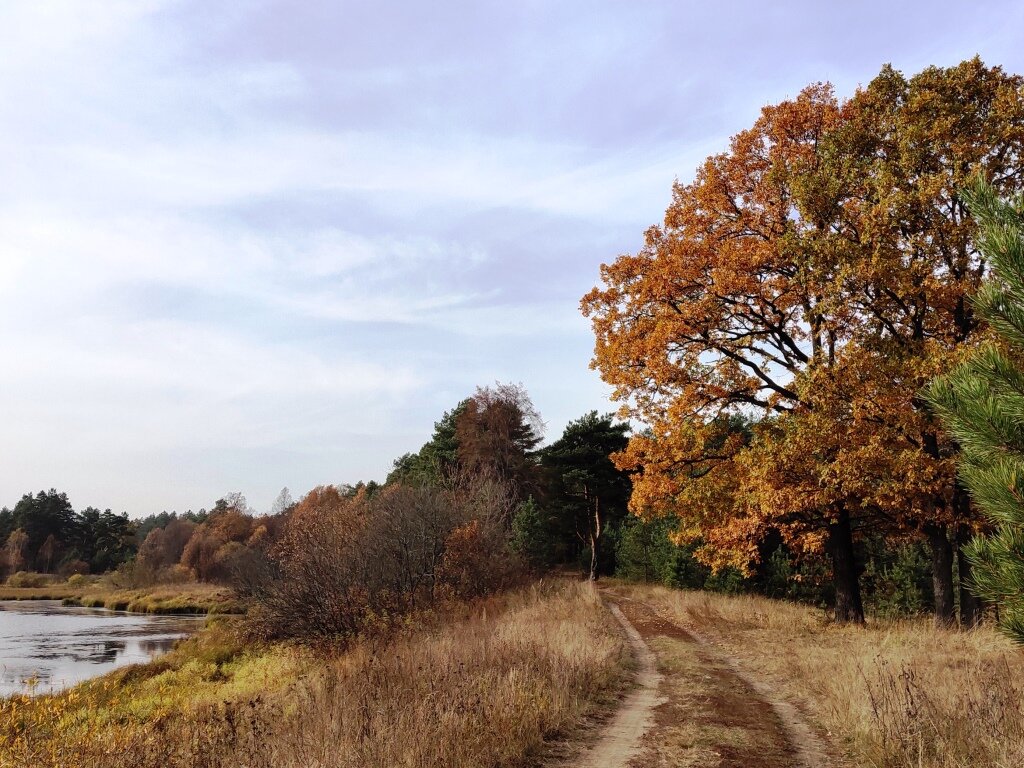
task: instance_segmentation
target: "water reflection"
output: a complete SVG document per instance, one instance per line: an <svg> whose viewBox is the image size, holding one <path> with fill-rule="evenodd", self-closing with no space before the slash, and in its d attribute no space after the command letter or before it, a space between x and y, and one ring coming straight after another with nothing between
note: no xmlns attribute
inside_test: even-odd
<svg viewBox="0 0 1024 768"><path fill-rule="evenodd" d="M176 640L197 629L204 622L204 617L180 616L152 616L63 606L57 601L0 601L0 696L24 691L30 680L36 693L60 689L127 664L143 662L171 648Z"/></svg>

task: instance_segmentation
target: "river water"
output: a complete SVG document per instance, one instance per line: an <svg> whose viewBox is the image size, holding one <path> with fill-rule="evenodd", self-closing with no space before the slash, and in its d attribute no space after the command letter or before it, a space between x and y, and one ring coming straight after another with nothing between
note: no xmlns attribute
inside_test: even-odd
<svg viewBox="0 0 1024 768"><path fill-rule="evenodd" d="M205 616L167 616L136 614L98 609L61 606L60 601L0 601L0 697L26 691L31 680L33 692L43 693L61 689L127 664L143 662L171 648L176 640L198 630L205 622Z"/></svg>

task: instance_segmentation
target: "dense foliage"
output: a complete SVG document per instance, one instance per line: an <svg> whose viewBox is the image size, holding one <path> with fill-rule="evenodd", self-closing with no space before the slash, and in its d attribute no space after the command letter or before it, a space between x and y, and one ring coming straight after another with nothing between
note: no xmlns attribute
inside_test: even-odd
<svg viewBox="0 0 1024 768"><path fill-rule="evenodd" d="M735 136L727 152L708 158L691 184L677 184L662 226L648 229L645 248L601 268L602 285L582 299L598 341L594 363L628 413L651 428L635 436L616 462L633 475L632 509L645 519L674 514L676 543L698 543L695 556L712 567L752 572L765 552L764 542L777 535L796 557L826 554L832 574L837 619L863 621L858 548L866 538L919 539L929 544L937 622L953 622L955 546L969 539L980 521L955 477L955 448L916 393L975 346L983 327L969 300L985 274L972 220L958 191L979 171L1006 193L1024 188L1024 81L974 59L951 68L930 68L909 79L888 67L847 101L839 101L827 85L808 86L796 99L767 107L753 127ZM969 623L971 600L960 599Z"/></svg>
<svg viewBox="0 0 1024 768"><path fill-rule="evenodd" d="M12 573L23 570L34 570L46 573L60 572L65 574L107 571L116 567L130 558L135 551L135 525L126 514L115 514L108 509L102 512L90 506L76 514L66 494L52 490L23 495L13 509L0 509L0 542L4 543L0 555L0 572Z"/></svg>
<svg viewBox="0 0 1024 768"><path fill-rule="evenodd" d="M966 362L932 383L927 395L963 448L959 473L995 532L990 536L974 538L968 550L976 589L982 597L1000 607L1000 625L1016 640L1024 643L1024 196L1011 202L1001 201L992 186L980 181L967 198L982 227L980 242L985 259L991 264L992 275L975 298L974 305L995 331L997 338L974 353Z"/></svg>

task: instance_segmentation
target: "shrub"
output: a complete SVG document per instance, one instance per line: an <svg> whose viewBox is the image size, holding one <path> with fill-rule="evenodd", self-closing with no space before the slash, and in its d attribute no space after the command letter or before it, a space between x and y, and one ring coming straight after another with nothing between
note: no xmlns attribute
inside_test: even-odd
<svg viewBox="0 0 1024 768"><path fill-rule="evenodd" d="M475 597L514 583L522 569L518 558L508 551L508 499L492 478L463 478L447 488L390 485L373 494L343 495L334 487L316 488L295 507L278 541L265 560L241 562L250 577L244 587L255 603L249 622L252 633L262 639L350 637L371 626L385 625L401 616L450 597Z"/></svg>
<svg viewBox="0 0 1024 768"><path fill-rule="evenodd" d="M6 583L7 586L17 588L39 588L49 584L49 579L43 574L31 572L19 571L7 578Z"/></svg>
<svg viewBox="0 0 1024 768"><path fill-rule="evenodd" d="M510 552L500 531L494 526L485 526L475 519L453 530L446 539L444 554L437 572L437 579L443 596L447 598L464 599L475 598L508 588L520 580L523 569L518 557Z"/></svg>

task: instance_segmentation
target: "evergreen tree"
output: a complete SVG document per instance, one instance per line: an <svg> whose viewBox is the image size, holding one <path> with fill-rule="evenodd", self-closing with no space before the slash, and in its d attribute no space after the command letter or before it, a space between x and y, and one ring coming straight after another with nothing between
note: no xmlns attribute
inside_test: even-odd
<svg viewBox="0 0 1024 768"><path fill-rule="evenodd" d="M594 580L598 575L614 572L614 543L605 541L607 532L617 532L628 512L628 503L632 486L628 475L617 468L611 458L612 454L622 451L628 443L629 424L615 422L611 414L601 416L594 410L567 425L562 436L541 452L541 461L547 477L547 505L552 513L552 527L549 534L564 548L566 555L584 555L589 561L589 576Z"/></svg>
<svg viewBox="0 0 1024 768"><path fill-rule="evenodd" d="M963 448L958 472L977 504L995 530L991 536L975 538L966 551L973 568L974 589L980 597L999 606L1000 626L1014 639L1024 644L1024 196L1008 201L1000 199L993 187L980 180L964 196L979 225L979 246L991 268L991 275L973 300L978 313L986 319L997 337L949 374L936 380L926 389L926 397Z"/></svg>
<svg viewBox="0 0 1024 768"><path fill-rule="evenodd" d="M419 452L405 454L394 461L393 468L386 479L385 484L402 483L413 485L438 485L458 464L459 443L456 434L457 422L465 410L469 400L462 400L454 409L445 412L441 419L434 424L434 431L430 441L424 444Z"/></svg>

